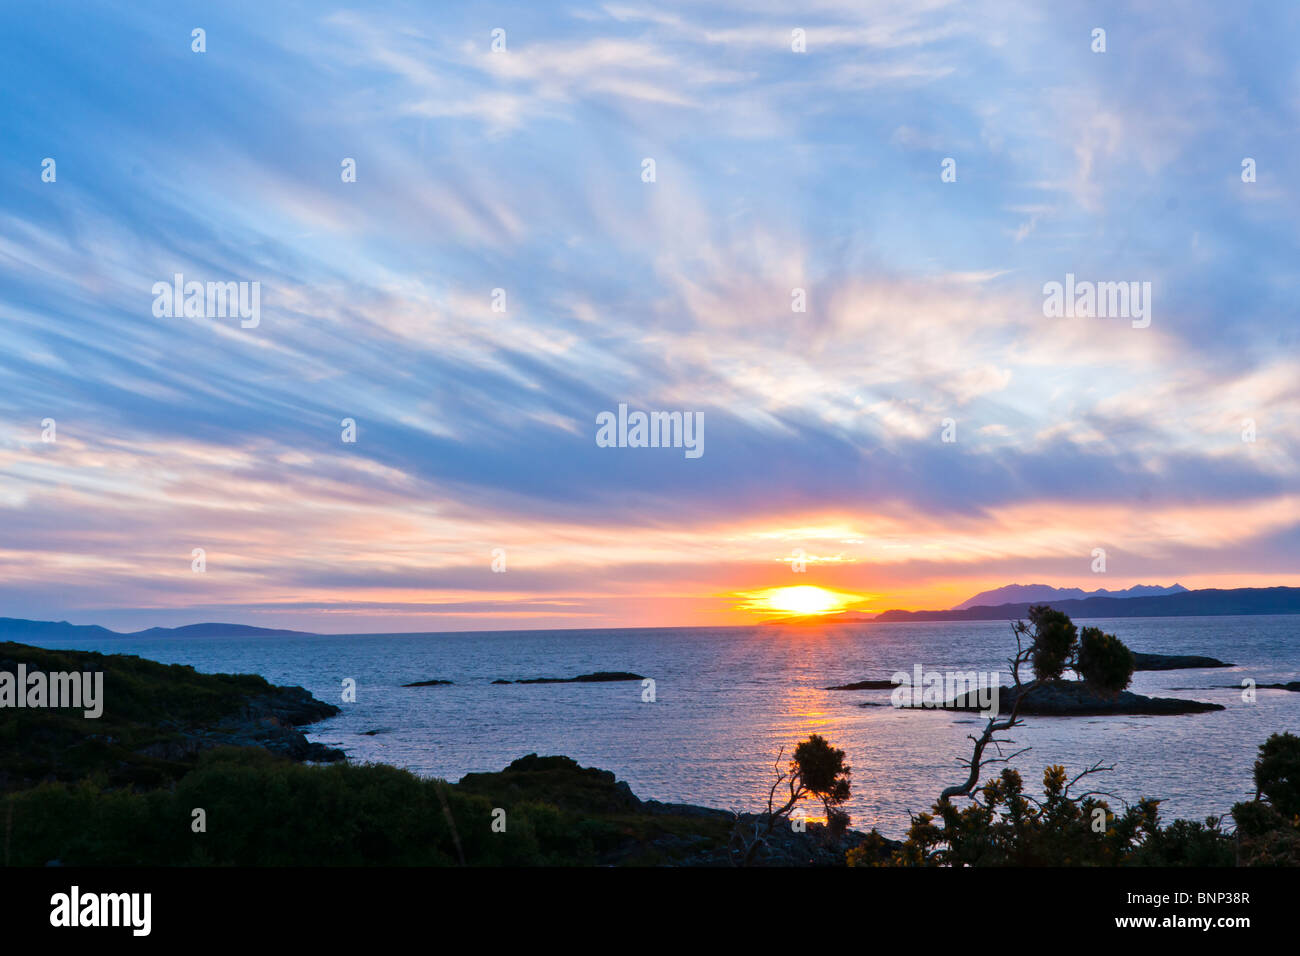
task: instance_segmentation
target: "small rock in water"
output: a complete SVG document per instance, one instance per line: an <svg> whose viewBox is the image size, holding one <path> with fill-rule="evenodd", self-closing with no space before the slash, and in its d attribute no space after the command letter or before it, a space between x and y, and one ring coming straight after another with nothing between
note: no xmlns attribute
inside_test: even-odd
<svg viewBox="0 0 1300 956"><path fill-rule="evenodd" d="M1218 668L1235 666L1212 657L1192 655L1171 655L1133 652L1136 671L1153 671L1198 668Z"/></svg>
<svg viewBox="0 0 1300 956"><path fill-rule="evenodd" d="M520 684L529 684L610 682L640 680L646 679L641 675L627 672L608 672L602 671L569 678L539 678L521 679L514 682ZM492 683L512 683L509 681L497 680Z"/></svg>

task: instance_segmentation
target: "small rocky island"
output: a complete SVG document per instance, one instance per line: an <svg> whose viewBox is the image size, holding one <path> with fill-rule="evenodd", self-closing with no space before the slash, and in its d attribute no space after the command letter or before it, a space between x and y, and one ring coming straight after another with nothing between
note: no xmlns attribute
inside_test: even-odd
<svg viewBox="0 0 1300 956"><path fill-rule="evenodd" d="M1083 681L1053 680L1024 685L1019 695L1012 687L1003 686L999 692L999 713L1009 714L1020 696L1019 715L1056 716L1141 715L1158 716L1201 713L1224 710L1222 705L1188 699L1149 697L1124 690L1109 694L1096 690ZM964 694L945 703L942 708L968 711L981 709L977 694Z"/></svg>
<svg viewBox="0 0 1300 956"><path fill-rule="evenodd" d="M1017 654L1009 663L1019 675L1022 667L1031 664L1036 678L1028 682L1013 676L1017 687L1001 686L998 692L999 714L1058 716L1141 715L1159 716L1202 713L1226 709L1220 704L1177 698L1149 697L1126 690L1135 671L1161 671L1197 668L1222 668L1236 666L1208 656L1156 654L1130 651L1118 638L1091 626L1078 629L1064 613L1043 604L1029 608L1030 623L1016 622ZM919 664L910 701L898 704L901 709L944 709L985 712L991 685L980 694L969 684L947 685L948 700L931 697L929 686L919 695L921 677ZM826 687L827 691L884 690L911 685L910 681L897 684L892 679L860 681ZM1299 682L1293 687L1285 685L1262 685L1300 690ZM1066 673L1074 673L1079 679L1065 680ZM882 706L873 702L859 706Z"/></svg>
<svg viewBox="0 0 1300 956"><path fill-rule="evenodd" d="M569 678L532 678L515 680L495 679L491 684L544 684L567 683L585 683L635 681L646 680L642 675L628 672L611 672L601 671Z"/></svg>
<svg viewBox="0 0 1300 956"><path fill-rule="evenodd" d="M1222 668L1236 666L1212 657L1192 655L1169 655L1137 652L1133 652L1135 663L1134 671L1160 671L1181 669Z"/></svg>

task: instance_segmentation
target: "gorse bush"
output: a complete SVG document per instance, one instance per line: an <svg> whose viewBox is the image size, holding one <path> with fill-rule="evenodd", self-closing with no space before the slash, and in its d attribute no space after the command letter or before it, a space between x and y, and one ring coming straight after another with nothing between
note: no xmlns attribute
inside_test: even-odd
<svg viewBox="0 0 1300 956"><path fill-rule="evenodd" d="M1071 783L1063 766L1050 766L1044 771L1042 798L1027 796L1019 772L1008 767L981 787L980 800L960 808L950 801L937 801L932 812L916 815L901 847L890 853L882 853L880 840L848 852L850 866L1077 866L1166 865L1224 866L1233 864L1233 843L1219 828L1219 821L1210 818L1204 824L1180 820L1164 830L1159 826L1158 800L1144 799L1118 813L1096 795L1070 796Z"/></svg>
<svg viewBox="0 0 1300 956"><path fill-rule="evenodd" d="M1085 627L1080 633L1075 663L1075 670L1085 682L1099 690L1114 693L1124 689L1129 685L1136 663L1134 655L1116 636L1104 633L1097 627Z"/></svg>

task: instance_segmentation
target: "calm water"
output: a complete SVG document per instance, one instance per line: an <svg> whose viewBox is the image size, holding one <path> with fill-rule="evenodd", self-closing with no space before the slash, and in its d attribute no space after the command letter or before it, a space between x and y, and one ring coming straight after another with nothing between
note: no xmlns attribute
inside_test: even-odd
<svg viewBox="0 0 1300 956"><path fill-rule="evenodd" d="M312 739L343 748L352 760L385 762L454 781L466 772L497 770L527 752L570 755L582 764L612 770L641 797L729 808L758 809L778 751L817 731L846 751L853 770L852 825L897 836L907 827L908 811L926 810L942 788L964 777L954 759L970 754L966 736L983 726L977 716L938 711L898 711L889 706L890 691L831 692L823 686L890 675L918 664L938 670L1005 671L1013 643L1005 622L840 625L816 631L767 627L508 632L452 634L58 641L53 644L137 655L212 672L256 672L275 683L303 685L322 700L339 703L342 679L355 678L359 697L340 716L310 728ZM1105 620L1097 623L1140 651L1211 655L1237 664L1231 669L1136 673L1134 692L1214 701L1226 711L1169 717L1031 718L1011 735L1018 745L1033 748L1013 764L1034 784L1049 762L1077 771L1099 759L1116 766L1095 785L1127 799L1162 796L1165 819L1223 813L1236 800L1253 795L1250 775L1257 746L1272 731L1300 732L1300 694L1262 689L1255 704L1242 703L1239 683L1245 676L1266 683L1300 679L1300 616ZM568 677L599 670L627 670L655 678L657 702L642 703L640 682L575 685L490 685L493 678ZM401 688L402 683L436 678L454 681L452 686Z"/></svg>

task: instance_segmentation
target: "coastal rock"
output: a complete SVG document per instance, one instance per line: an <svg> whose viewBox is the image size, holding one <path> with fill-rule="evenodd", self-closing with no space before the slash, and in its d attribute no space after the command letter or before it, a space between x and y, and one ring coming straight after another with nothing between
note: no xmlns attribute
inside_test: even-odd
<svg viewBox="0 0 1300 956"><path fill-rule="evenodd" d="M628 672L608 672L602 671L569 678L531 678L512 681L498 679L491 683L496 684L541 684L564 683L585 683L631 681L638 681L646 679L641 675Z"/></svg>
<svg viewBox="0 0 1300 956"><path fill-rule="evenodd" d="M296 728L338 715L340 707L316 699L302 686L277 686L269 693L253 698L245 708L245 713L252 723L245 723L236 736L237 745L260 746L298 761L335 762L345 759L344 751L308 741L305 735Z"/></svg>
<svg viewBox="0 0 1300 956"><path fill-rule="evenodd" d="M341 711L339 707L316 699L302 686L273 686L270 692L251 698L245 708L245 715L254 719L269 717L289 726L301 726L338 715Z"/></svg>
<svg viewBox="0 0 1300 956"><path fill-rule="evenodd" d="M734 814L728 811L689 804L667 803L654 800L647 800L642 802L641 807L642 812L659 815L706 819L729 820L734 819Z"/></svg>
<svg viewBox="0 0 1300 956"><path fill-rule="evenodd" d="M339 707L316 699L301 686L276 686L253 674L205 674L188 665L168 665L134 656L75 650L54 650L8 642L0 643L0 671L103 673L102 715L94 720L68 720L67 711L56 708L8 709L0 710L0 729L11 732L0 770L0 791L21 788L43 780L75 781L99 773L113 786L149 788L166 785L188 772L201 752L219 747L259 747L296 761L328 762L345 759L342 751L308 740L299 727L339 714Z"/></svg>
<svg viewBox="0 0 1300 956"><path fill-rule="evenodd" d="M1132 715L1176 715L1225 710L1222 705L1186 699L1148 697L1125 691L1110 695L1099 692L1081 681L1058 680L1026 685L1023 692L1024 699L1019 709L1019 715L1062 716ZM965 694L945 703L942 708L968 711L979 710L977 694ZM1001 687L999 694L999 709L1001 714L1010 714L1017 696L1012 687Z"/></svg>
<svg viewBox="0 0 1300 956"><path fill-rule="evenodd" d="M824 688L824 690L846 691L865 690L892 689L898 685L894 682L889 680L864 680L856 682L840 685L829 686Z"/></svg>
<svg viewBox="0 0 1300 956"><path fill-rule="evenodd" d="M1296 692L1300 692L1300 681L1294 681L1286 683L1258 684L1257 688L1270 689L1276 689Z"/></svg>
<svg viewBox="0 0 1300 956"><path fill-rule="evenodd" d="M405 688L415 687L434 686L453 685L452 681L447 680L431 679L432 680L419 681L400 685Z"/></svg>
<svg viewBox="0 0 1300 956"><path fill-rule="evenodd" d="M635 812L642 804L626 783L617 781L613 773L595 768L584 768L571 758L564 756L540 756L533 753L517 759L499 773L468 773L456 784L457 788L468 792L489 795L495 800L536 801L551 803L564 810L582 813L602 813Z"/></svg>
<svg viewBox="0 0 1300 956"><path fill-rule="evenodd" d="M1179 669L1206 668L1219 668L1236 666L1211 657L1192 655L1173 655L1133 652L1136 671L1159 671Z"/></svg>
<svg viewBox="0 0 1300 956"><path fill-rule="evenodd" d="M612 814L617 822L617 838L603 846L599 857L606 866L634 861L640 864L704 867L729 867L733 865L727 849L736 821L749 834L756 825L765 826L764 816L693 805L639 799L625 782L617 781L610 771L582 767L570 757L529 754L516 760L501 772L466 774L454 788L489 797L497 807L520 801L545 802L589 820ZM844 866L846 851L869 841L884 854L900 845L879 836L851 830L833 838L822 824L809 821L804 832L795 832L788 821L781 822L755 855L755 866Z"/></svg>
<svg viewBox="0 0 1300 956"><path fill-rule="evenodd" d="M871 846L877 859L884 860L902 844L873 833L869 834L850 829L839 836L833 836L822 823L808 821L805 831L795 831L789 821L784 819L765 838L753 861L754 866L806 867L813 866L844 866L846 851L865 844ZM728 839L705 842L698 835L680 836L673 834L662 836L652 842L651 847L678 858L678 865L712 867L732 866L734 857L728 850L729 837L737 825L745 836L752 836L755 827L766 830L766 817L760 814L740 813L686 804L666 803L649 800L641 804L641 813L681 820L698 820L701 824L724 825ZM683 858L680 851L696 848L695 855Z"/></svg>

